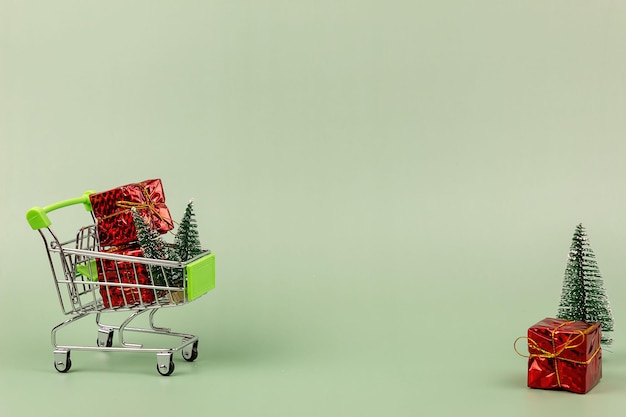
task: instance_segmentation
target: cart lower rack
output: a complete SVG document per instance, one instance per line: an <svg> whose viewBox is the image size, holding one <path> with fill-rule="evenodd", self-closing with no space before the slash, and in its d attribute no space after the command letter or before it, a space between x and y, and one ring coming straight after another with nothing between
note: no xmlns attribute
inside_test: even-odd
<svg viewBox="0 0 626 417"><path fill-rule="evenodd" d="M60 372L68 372L72 365L70 354L72 350L124 352L149 352L156 354L157 370L160 375L169 376L174 370L173 354L180 351L185 361L194 361L198 355L198 337L192 334L177 332L154 325L154 315L161 308L177 307L197 299L215 287L215 259L212 253L206 250L196 257L184 262L143 258L131 250L116 250L100 251L95 224L80 228L72 240L60 241L50 227L51 223L47 213L71 205L82 204L90 212L91 208L88 196L91 192L86 192L83 196L44 207L34 207L26 213L31 228L39 232L44 242L58 300L64 314L71 317L57 325L51 331L55 369ZM57 332L83 318L94 315L97 329L94 345L62 344L58 342ZM167 346L147 347L127 340L127 333L135 334L139 333L166 336L179 342ZM103 313L124 312L129 316L119 324L107 324L102 321ZM132 327L134 319L147 314L148 325L144 327ZM117 332L117 344L114 338Z"/></svg>

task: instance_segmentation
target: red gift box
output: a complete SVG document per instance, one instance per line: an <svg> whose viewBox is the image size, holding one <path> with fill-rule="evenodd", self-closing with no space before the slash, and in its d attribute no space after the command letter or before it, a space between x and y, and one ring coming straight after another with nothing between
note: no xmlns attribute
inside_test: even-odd
<svg viewBox="0 0 626 417"><path fill-rule="evenodd" d="M130 184L107 191L89 195L92 208L96 223L98 236L101 247L107 247L123 245L136 241L137 235L131 211L134 207L151 229L164 233L174 228L170 213L165 203L165 197L160 179L153 179L138 183Z"/></svg>
<svg viewBox="0 0 626 417"><path fill-rule="evenodd" d="M546 318L528 329L528 386L532 388L549 389L560 389L583 394L591 390L599 381L602 375L601 357L602 353L600 345L601 337L601 323L590 323L551 318Z"/></svg>
<svg viewBox="0 0 626 417"><path fill-rule="evenodd" d="M155 295L153 289L133 287L126 287L118 284L152 285L149 273L143 264L130 261L118 261L106 259L97 259L98 280L101 282L109 283L114 285L100 285L100 292L105 308L110 308L127 306L131 306L139 304L149 304L155 301ZM112 248L106 252L111 253L132 256L143 256L141 248L134 246L130 246L125 248Z"/></svg>

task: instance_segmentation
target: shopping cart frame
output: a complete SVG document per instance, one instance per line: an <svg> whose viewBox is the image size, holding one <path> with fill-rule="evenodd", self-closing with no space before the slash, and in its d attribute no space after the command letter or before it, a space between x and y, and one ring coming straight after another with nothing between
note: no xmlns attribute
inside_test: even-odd
<svg viewBox="0 0 626 417"><path fill-rule="evenodd" d="M51 334L55 369L62 373L69 371L72 365L70 354L72 350L118 352L150 352L156 354L158 374L170 376L175 369L173 355L180 350L185 361L192 362L198 357L198 336L154 325L154 316L159 309L184 305L202 296L215 287L215 256L208 250L185 262L154 259L118 254L100 250L96 228L89 197L94 191L88 191L79 197L62 201L43 207L32 207L26 214L27 220L33 230L38 231L43 240L61 310L72 317L52 327ZM93 224L80 228L73 239L61 242L52 229L48 213L66 207L81 204L90 213ZM96 345L62 344L58 342L57 332L90 315L95 315L97 334ZM150 334L180 338L180 343L170 346L147 347L140 343L133 343L125 339L126 332ZM124 312L130 315L119 324L107 324L102 321L102 314ZM134 320L148 312L148 327L135 327L130 325ZM113 304L110 293L115 288L122 296L124 302ZM113 266L113 281L106 279L105 264ZM168 279L175 271L183 280L176 285ZM154 285L156 275L159 271L165 279L158 285ZM114 346L114 332L118 334L118 346ZM148 283L139 280L139 276L148 279ZM130 273L130 282L125 279ZM132 299L125 294L134 295Z"/></svg>

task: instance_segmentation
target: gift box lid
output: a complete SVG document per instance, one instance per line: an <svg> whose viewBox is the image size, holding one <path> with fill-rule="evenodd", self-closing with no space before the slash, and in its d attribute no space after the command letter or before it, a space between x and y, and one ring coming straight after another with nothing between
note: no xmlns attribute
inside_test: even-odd
<svg viewBox="0 0 626 417"><path fill-rule="evenodd" d="M101 247L115 246L131 243L137 239L136 231L132 215L131 209L135 208L151 228L161 233L165 233L173 229L174 225L168 208L166 204L162 183L160 179L152 179L141 182L129 184L105 191L90 194L89 198L96 223L98 236Z"/></svg>
<svg viewBox="0 0 626 417"><path fill-rule="evenodd" d="M600 348L601 330L600 323L591 323L552 318L545 318L528 329L528 348L530 355L535 356L551 357L568 361L584 363L597 354Z"/></svg>

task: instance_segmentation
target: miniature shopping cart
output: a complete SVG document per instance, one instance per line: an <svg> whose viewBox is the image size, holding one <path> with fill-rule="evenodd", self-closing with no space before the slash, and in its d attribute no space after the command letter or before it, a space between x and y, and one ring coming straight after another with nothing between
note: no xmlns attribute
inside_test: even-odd
<svg viewBox="0 0 626 417"><path fill-rule="evenodd" d="M70 352L74 350L128 352L151 352L156 354L157 370L161 375L168 376L174 371L173 354L179 350L186 361L194 361L198 355L198 337L192 334L180 333L154 325L154 315L160 308L181 306L198 298L215 287L215 256L207 250L186 262L152 259L99 251L98 238L93 214L94 224L80 228L73 240L61 241L50 228L51 222L47 213L69 206L82 204L88 212L92 212L88 191L80 197L63 201L44 207L34 207L27 212L27 219L32 229L39 232L44 242L58 299L63 313L72 316L51 329L51 339L54 350L54 365L57 371L64 373L71 368ZM95 346L57 344L57 333L62 329L94 313L97 327L97 335ZM167 347L147 347L140 343L132 343L126 340L127 332L152 334L173 337L180 343ZM118 325L106 324L101 320L103 312L125 312L129 316ZM148 324L145 328L129 326L133 320L148 312ZM182 283L174 286L172 276L182 277ZM118 335L118 343L114 343L114 332ZM154 280L158 274L162 279Z"/></svg>

